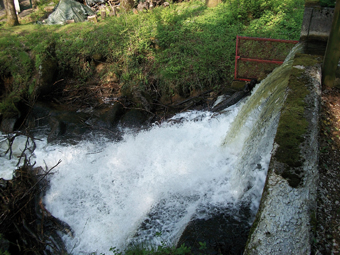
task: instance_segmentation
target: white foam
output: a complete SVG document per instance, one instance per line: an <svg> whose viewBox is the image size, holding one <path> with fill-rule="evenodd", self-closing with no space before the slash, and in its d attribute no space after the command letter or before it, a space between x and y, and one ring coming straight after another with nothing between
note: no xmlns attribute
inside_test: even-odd
<svg viewBox="0 0 340 255"><path fill-rule="evenodd" d="M275 125L271 128L263 128L254 135L254 126L262 106L256 109L245 122L232 143L223 145L226 134L244 103L241 102L222 114L196 111L178 114L168 122L153 126L150 130L137 133L126 133L121 142L112 142L94 133L90 140L74 145L55 145L47 144L46 140L38 141L35 153L36 165L52 167L61 159L62 163L56 168L57 172L50 178L50 188L47 192L44 201L48 210L56 217L70 225L74 232L74 238L63 236L68 251L73 254L87 254L93 252L103 253L108 252L110 247L116 247L122 250L131 242L150 242L157 245L162 241L173 244L177 241L188 222L194 218L209 218L213 211L222 211L235 205L242 200L251 201L252 210L256 211L262 191L270 156ZM157 237L159 231L161 236Z"/></svg>
<svg viewBox="0 0 340 255"><path fill-rule="evenodd" d="M82 252L107 252L110 247L116 247L122 249L131 241L148 241L159 242L155 236L156 232L162 232L161 239L171 243L176 241L184 227L192 217L208 217L201 212L207 212L211 208L225 208L238 201L245 191L247 182L240 182L239 172L236 167L240 151L226 146L221 146L227 130L237 113L238 107L233 107L228 113L212 117L211 113L193 112L177 115L174 119L186 119L186 121L175 124L165 124L137 134L126 134L122 142L114 143L102 140L98 141L84 141L77 145L67 146L40 144L36 151L37 165L44 165L43 159L50 168L61 158L62 163L57 167L58 171L51 179L51 187L45 197L46 206L54 216L68 223L75 232L75 239L65 238L68 250L76 255ZM143 221L146 228L138 229Z"/></svg>
<svg viewBox="0 0 340 255"><path fill-rule="evenodd" d="M0 133L0 178L7 180L13 179L13 172L15 169L23 164L23 159L19 162L19 158L22 154L26 147L32 150L33 146L32 141L24 135L17 135L13 140L11 147L11 152L9 149L9 140L15 136L13 134L7 135ZM20 164L17 166L18 163Z"/></svg>

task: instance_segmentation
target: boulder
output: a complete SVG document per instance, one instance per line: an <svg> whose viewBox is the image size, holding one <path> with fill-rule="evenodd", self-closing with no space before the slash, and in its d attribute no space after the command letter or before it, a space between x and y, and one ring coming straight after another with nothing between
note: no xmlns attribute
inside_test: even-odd
<svg viewBox="0 0 340 255"><path fill-rule="evenodd" d="M141 126L146 122L147 118L147 116L144 111L134 109L129 111L121 118L121 123L123 127L134 128L140 127Z"/></svg>
<svg viewBox="0 0 340 255"><path fill-rule="evenodd" d="M117 102L118 103L115 103L113 107L108 110L108 111L101 115L100 119L104 120L105 123L108 124L109 127L115 127L118 123L121 117L124 115L125 111L123 105Z"/></svg>
<svg viewBox="0 0 340 255"><path fill-rule="evenodd" d="M245 86L245 82L243 81L238 81L236 80L232 82L231 87L232 89L237 90L243 90Z"/></svg>
<svg viewBox="0 0 340 255"><path fill-rule="evenodd" d="M15 124L16 124L19 118L11 117L13 118L5 118L1 121L0 130L2 132L6 133L10 133L14 131Z"/></svg>

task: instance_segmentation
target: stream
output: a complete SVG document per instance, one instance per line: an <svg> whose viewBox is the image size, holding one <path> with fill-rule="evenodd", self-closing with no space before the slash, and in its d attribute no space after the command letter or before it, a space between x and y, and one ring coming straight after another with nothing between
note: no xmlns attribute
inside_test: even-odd
<svg viewBox="0 0 340 255"><path fill-rule="evenodd" d="M154 124L147 129L137 132L132 129L122 129L123 137L119 141L97 133L88 134L87 139L73 143L65 142L48 143L45 135L41 136L33 156L37 166L53 167L60 160L62 161L49 178L50 186L44 197L45 206L55 217L67 223L73 229L73 235L62 235L67 251L72 254L108 253L111 246L122 251L129 246L138 245L145 247L152 247L163 244L172 246L179 242L194 245L189 236L183 239L182 234L189 235L191 230L186 227L194 225L200 230L199 224L218 218L216 229L221 225L220 218L228 218L234 228L250 229L259 205L273 148L273 143L292 63L291 58L295 51L293 51L282 66L276 69L252 91L251 95L217 114L207 111L191 111L178 114L166 122ZM11 166L2 159L0 177L9 178ZM233 231L227 226L219 231ZM198 238L197 242L206 240Z"/></svg>

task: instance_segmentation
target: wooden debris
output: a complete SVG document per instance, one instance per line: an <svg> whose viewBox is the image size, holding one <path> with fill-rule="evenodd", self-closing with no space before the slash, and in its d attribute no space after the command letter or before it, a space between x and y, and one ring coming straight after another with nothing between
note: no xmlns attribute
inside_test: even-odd
<svg viewBox="0 0 340 255"><path fill-rule="evenodd" d="M53 217L46 209L41 201L42 195L48 184L46 177L52 173L52 170L62 161L60 161L53 167L45 170L41 167L34 168L30 161L23 152L20 159L24 157L24 162L23 166L16 170L13 179L8 181L0 179L0 200L2 200L0 205L0 232L4 240L8 240L10 245L9 249L20 254L67 254L62 240L56 232L61 231L67 234L70 229L68 225ZM24 151L29 150L27 142ZM31 138L27 137L28 142ZM47 250L51 252L46 253Z"/></svg>
<svg viewBox="0 0 340 255"><path fill-rule="evenodd" d="M110 5L110 6L112 10L114 6L115 7L119 6L120 2L120 0L116 1L112 0L107 0L109 1L104 1ZM101 3L97 3L95 4L91 6L90 6L93 11L96 12L105 6Z"/></svg>

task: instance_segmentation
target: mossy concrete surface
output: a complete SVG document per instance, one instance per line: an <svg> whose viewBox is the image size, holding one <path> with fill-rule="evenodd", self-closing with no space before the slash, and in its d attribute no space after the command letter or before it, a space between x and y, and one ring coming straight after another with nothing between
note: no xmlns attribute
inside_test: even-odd
<svg viewBox="0 0 340 255"><path fill-rule="evenodd" d="M315 212L316 190L316 183L318 176L318 123L321 82L321 57L302 54L296 54L286 93L287 97L282 110L274 145L274 150L270 163L266 182L258 213L252 227L244 254L310 254L312 237L311 226L313 212Z"/></svg>
<svg viewBox="0 0 340 255"><path fill-rule="evenodd" d="M319 6L311 6L305 5L305 9L302 24L300 37L300 41L323 41L327 42L329 34L331 30L332 20L334 13L334 8L322 8Z"/></svg>

